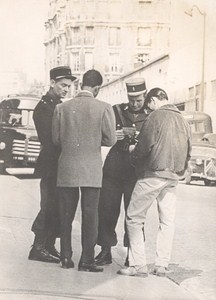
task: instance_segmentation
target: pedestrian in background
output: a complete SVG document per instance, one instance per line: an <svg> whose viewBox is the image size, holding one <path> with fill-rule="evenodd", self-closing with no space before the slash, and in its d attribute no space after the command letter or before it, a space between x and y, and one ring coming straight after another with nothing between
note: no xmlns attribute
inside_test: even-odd
<svg viewBox="0 0 216 300"><path fill-rule="evenodd" d="M29 254L29 259L33 260L58 263L60 255L56 249L55 246L56 237L59 237L59 210L57 193L56 188L57 167L57 163L60 152L59 146L55 146L52 141L52 119L54 110L57 104L61 103L61 99L66 96L71 86L72 81L76 79L71 73L71 69L65 65L61 67L57 67L50 70L50 87L48 92L42 98L34 110L33 118L41 146L41 150L36 164L35 173L36 177L41 177L40 185L41 201L41 208L33 224L32 229L35 235L33 246Z"/></svg>
<svg viewBox="0 0 216 300"><path fill-rule="evenodd" d="M53 140L55 144L61 147L61 153L58 164L58 169L57 184L59 191L60 207L61 229L61 263L63 268L74 268L74 263L71 258L72 254L71 235L72 225L77 207L80 190L81 192L82 228L82 252L78 266L78 271L100 272L104 270L94 264L94 249L97 241L98 229L98 207L99 197L102 180L102 167L101 146L111 146L116 142L115 129L115 117L111 105L107 103L95 99L99 91L103 81L100 73L95 70L89 70L83 75L82 90L75 98L57 106L54 113L53 124Z"/></svg>
<svg viewBox="0 0 216 300"><path fill-rule="evenodd" d="M128 207L126 219L127 228L129 239L129 267L120 270L117 274L132 276L147 276L148 274L145 250L144 235L144 226L148 209L156 199L159 218L159 225L157 237L155 268L153 274L160 276L165 276L167 271L171 255L172 244L174 232L174 227L176 204L176 188L179 179L183 177L190 157L191 146L190 129L188 124L184 119L179 110L173 105L168 103L168 97L165 91L159 88L155 88L150 90L146 97L145 103L153 112L149 115L142 128L138 137L138 142L132 153L132 161L134 162L138 179L136 184Z"/></svg>
<svg viewBox="0 0 216 300"><path fill-rule="evenodd" d="M117 245L117 238L115 230L120 213L121 201L123 196L125 210L127 209L132 192L137 179L135 173L134 167L131 165L129 157L129 146L135 143L135 138L147 116L147 111L144 107L144 102L146 90L145 80L141 78L136 78L127 83L126 84L128 100L128 103L117 104L113 106L117 125L116 130L117 138L117 142L111 149L107 155L103 169L103 177L101 195L100 194L99 210L98 245L100 245L102 249L98 256L95 259L97 265L104 265L112 263L111 247ZM126 233L124 236L124 246L128 248L128 239ZM128 262L126 258L126 265Z"/></svg>

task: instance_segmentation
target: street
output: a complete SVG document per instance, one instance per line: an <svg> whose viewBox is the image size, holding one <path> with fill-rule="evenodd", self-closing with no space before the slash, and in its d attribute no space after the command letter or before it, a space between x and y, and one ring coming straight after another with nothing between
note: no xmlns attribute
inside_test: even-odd
<svg viewBox="0 0 216 300"><path fill-rule="evenodd" d="M57 299L68 297L74 299L177 299L181 300L192 299L212 300L216 298L215 282L216 274L216 260L215 256L216 242L215 230L216 226L216 186L205 187L201 181L186 186L183 182L179 182L176 221L176 228L172 256L168 278L161 278L151 275L145 280L125 277L116 275L116 271L122 267L124 263L126 252L122 245L124 212L122 211L117 228L119 243L113 250L113 266L107 266L102 276L98 279L98 275L67 270L45 263L31 262L27 260L28 253L33 240L33 235L30 230L32 222L39 209L39 179L24 179L11 176L0 176L1 192L0 204L1 210L0 220L1 252L0 261L1 265L0 278L0 299L18 299L17 294L27 294L25 299L33 299L32 294L36 295L43 290L43 295L36 299L50 299L50 294ZM145 228L147 260L149 269L153 267L155 251L155 243L158 224L155 203L149 211ZM73 228L75 270L80 256L80 208L79 206ZM72 277L77 279L79 284L73 287L73 298L71 294ZM141 285L148 297L141 296L137 289ZM175 290L175 298L171 293L180 286L182 290ZM151 294L147 287L147 283L151 284ZM50 277L48 283L45 279L47 273ZM84 296L80 298L80 286ZM105 287L112 282L111 289ZM102 279L104 275L106 279L106 285ZM99 247L96 247L96 255L99 251ZM158 290L163 291L163 298ZM55 276L61 274L60 278ZM140 283L145 281L146 285ZM86 288L83 290L83 283ZM73 272L73 277L69 273Z"/></svg>

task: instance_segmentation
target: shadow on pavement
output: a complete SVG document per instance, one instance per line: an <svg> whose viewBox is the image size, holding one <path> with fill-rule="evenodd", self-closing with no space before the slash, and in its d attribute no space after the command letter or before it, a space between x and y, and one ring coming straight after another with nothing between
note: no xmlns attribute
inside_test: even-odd
<svg viewBox="0 0 216 300"><path fill-rule="evenodd" d="M169 267L169 271L171 271L167 274L167 278L168 278L177 284L180 285L182 281L186 280L187 279L196 277L200 275L203 271L201 270L185 268L180 267L178 264L170 264Z"/></svg>

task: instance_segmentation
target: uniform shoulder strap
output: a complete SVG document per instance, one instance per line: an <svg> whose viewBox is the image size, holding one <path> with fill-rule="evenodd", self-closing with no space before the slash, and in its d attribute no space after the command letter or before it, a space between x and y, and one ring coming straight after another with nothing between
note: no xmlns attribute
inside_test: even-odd
<svg viewBox="0 0 216 300"><path fill-rule="evenodd" d="M113 107L115 112L118 116L121 122L121 126L124 127L126 127L127 126L125 120L124 115L123 117L122 111L120 107L120 105L116 104L118 105L116 105Z"/></svg>

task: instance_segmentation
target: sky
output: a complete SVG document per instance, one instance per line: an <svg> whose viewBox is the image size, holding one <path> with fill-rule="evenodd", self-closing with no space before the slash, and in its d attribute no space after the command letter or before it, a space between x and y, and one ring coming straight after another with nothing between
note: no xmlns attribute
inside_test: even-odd
<svg viewBox="0 0 216 300"><path fill-rule="evenodd" d="M44 23L47 19L48 14L49 0L0 0L0 39L1 43L0 50L0 72L15 71L22 71L26 73L28 81L32 81L35 79L43 81L44 77L44 68L45 46L43 45L44 37Z"/></svg>

